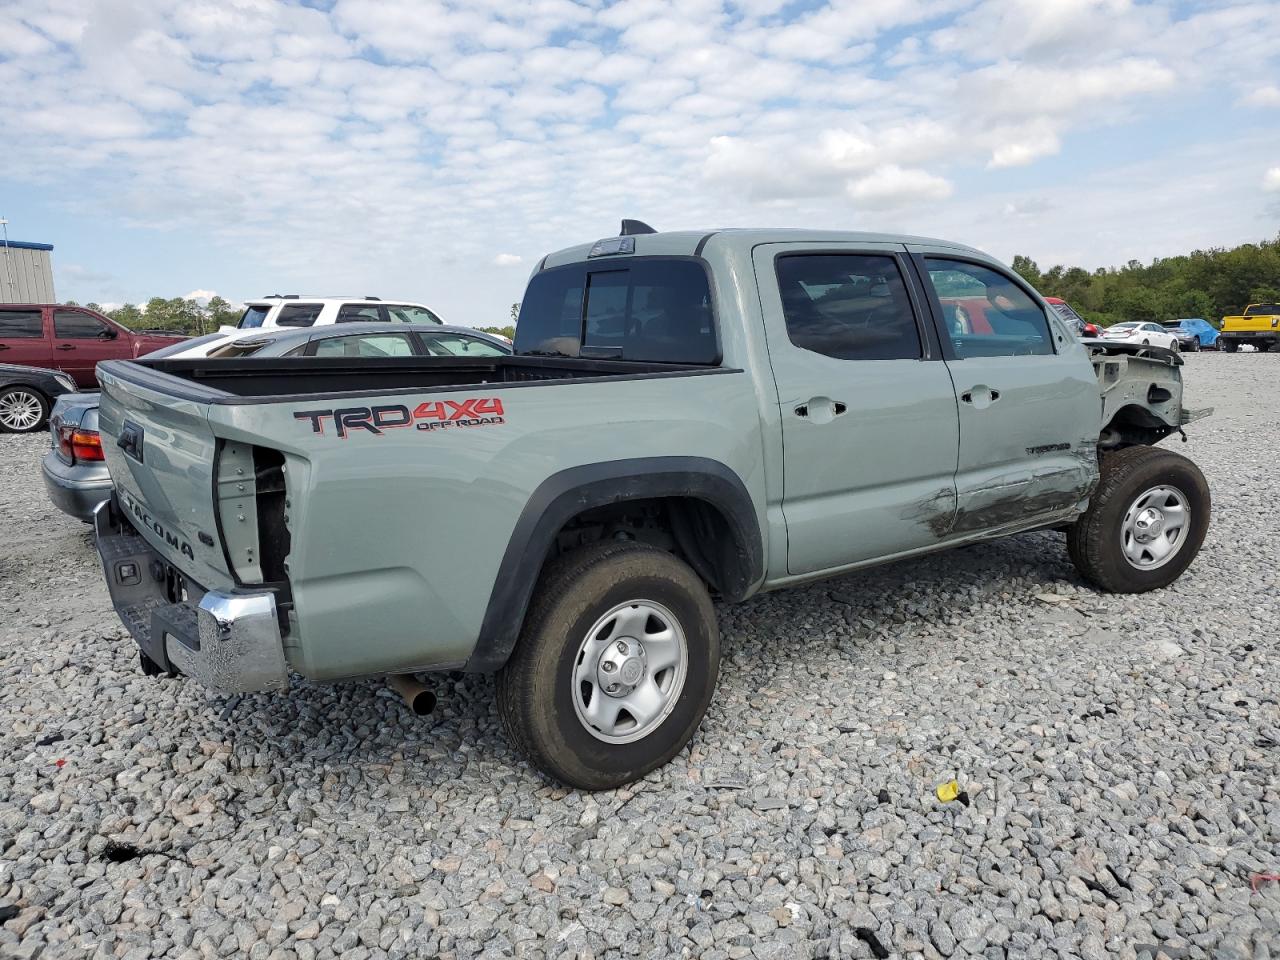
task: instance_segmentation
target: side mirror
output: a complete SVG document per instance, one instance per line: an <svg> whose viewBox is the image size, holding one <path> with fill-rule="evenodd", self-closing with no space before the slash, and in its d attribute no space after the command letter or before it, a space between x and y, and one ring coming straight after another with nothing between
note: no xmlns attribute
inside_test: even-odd
<svg viewBox="0 0 1280 960"><path fill-rule="evenodd" d="M114 328L104 327L98 335L98 339L113 340L118 337L118 333Z"/></svg>

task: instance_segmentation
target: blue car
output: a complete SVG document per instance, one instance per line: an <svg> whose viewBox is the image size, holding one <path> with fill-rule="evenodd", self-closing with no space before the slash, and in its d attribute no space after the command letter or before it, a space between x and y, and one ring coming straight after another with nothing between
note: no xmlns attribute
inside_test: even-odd
<svg viewBox="0 0 1280 960"><path fill-rule="evenodd" d="M1173 321L1162 324L1165 329L1176 336L1182 351L1195 351L1203 349L1216 349L1219 333L1213 325L1200 317Z"/></svg>

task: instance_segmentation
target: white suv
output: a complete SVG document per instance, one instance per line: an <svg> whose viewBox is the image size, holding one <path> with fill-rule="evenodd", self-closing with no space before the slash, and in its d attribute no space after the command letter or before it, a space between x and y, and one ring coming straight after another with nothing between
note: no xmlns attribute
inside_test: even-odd
<svg viewBox="0 0 1280 960"><path fill-rule="evenodd" d="M404 302L387 302L375 297L346 298L301 296L295 295L277 295L246 301L245 310L236 329L270 329L280 327L307 327L346 322L397 322L442 324L441 319L424 305Z"/></svg>
<svg viewBox="0 0 1280 960"><path fill-rule="evenodd" d="M245 310L237 326L223 326L213 333L191 339L152 355L170 358L203 358L216 348L237 340L252 337L266 330L299 328L353 322L415 323L441 325L442 321L429 309L421 304L384 301L375 297L317 297L294 295L274 295L245 302Z"/></svg>

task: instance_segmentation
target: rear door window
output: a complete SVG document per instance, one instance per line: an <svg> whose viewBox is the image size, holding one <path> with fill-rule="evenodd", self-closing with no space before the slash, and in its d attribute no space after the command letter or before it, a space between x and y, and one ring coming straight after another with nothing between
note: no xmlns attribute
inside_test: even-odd
<svg viewBox="0 0 1280 960"><path fill-rule="evenodd" d="M16 310L0 309L0 339L37 339L43 337L43 323L41 310Z"/></svg>
<svg viewBox="0 0 1280 960"><path fill-rule="evenodd" d="M323 304L314 303L310 304L290 304L282 307L276 322L277 326L292 327L310 327L315 323L323 308Z"/></svg>
<svg viewBox="0 0 1280 960"><path fill-rule="evenodd" d="M516 328L516 352L660 362L712 364L719 361L712 297L706 273L699 261L652 258L602 264L576 264L539 273L530 282Z"/></svg>
<svg viewBox="0 0 1280 960"><path fill-rule="evenodd" d="M798 347L838 359L853 360L919 359L922 355L922 341L906 286L894 257L883 255L856 254L806 254L780 257L776 265L779 287L789 339Z"/></svg>
<svg viewBox="0 0 1280 960"><path fill-rule="evenodd" d="M313 342L313 355L319 357L376 358L410 356L414 353L407 334L387 333L365 334L326 338Z"/></svg>

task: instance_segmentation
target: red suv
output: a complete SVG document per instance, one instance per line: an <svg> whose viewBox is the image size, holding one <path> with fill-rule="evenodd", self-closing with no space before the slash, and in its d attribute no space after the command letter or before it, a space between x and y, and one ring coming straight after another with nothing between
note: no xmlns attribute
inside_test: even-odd
<svg viewBox="0 0 1280 960"><path fill-rule="evenodd" d="M185 339L181 335L135 333L90 309L52 304L0 304L0 362L61 370L70 375L81 388L96 388L95 367L98 362L111 359L132 359Z"/></svg>

